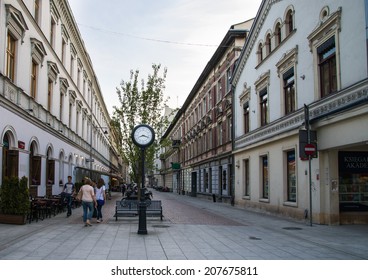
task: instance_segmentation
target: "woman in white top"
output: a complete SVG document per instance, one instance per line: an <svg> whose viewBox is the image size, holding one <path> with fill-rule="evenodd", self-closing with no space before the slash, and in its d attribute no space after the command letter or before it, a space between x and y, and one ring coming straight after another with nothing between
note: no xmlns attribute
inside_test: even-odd
<svg viewBox="0 0 368 280"><path fill-rule="evenodd" d="M82 197L83 217L83 221L85 224L85 226L93 226L90 222L93 214L94 208L95 207L97 207L96 197L95 196L94 189L92 186L92 182L89 178L85 178L84 181L85 184L80 188L80 192L82 192Z"/></svg>
<svg viewBox="0 0 368 280"><path fill-rule="evenodd" d="M100 178L97 183L97 186L95 190L97 203L97 223L99 223L103 221L102 218L102 207L104 204L106 200L106 194L105 192L106 188L104 180L101 178Z"/></svg>

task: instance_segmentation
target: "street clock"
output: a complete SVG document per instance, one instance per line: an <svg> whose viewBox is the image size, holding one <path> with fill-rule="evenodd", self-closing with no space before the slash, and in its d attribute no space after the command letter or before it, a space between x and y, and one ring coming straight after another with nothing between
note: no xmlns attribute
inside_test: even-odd
<svg viewBox="0 0 368 280"><path fill-rule="evenodd" d="M149 126L145 124L141 124L134 127L134 128L132 132L132 139L135 145L140 146L138 147L144 148L149 146L154 142L155 138L155 134L153 129Z"/></svg>

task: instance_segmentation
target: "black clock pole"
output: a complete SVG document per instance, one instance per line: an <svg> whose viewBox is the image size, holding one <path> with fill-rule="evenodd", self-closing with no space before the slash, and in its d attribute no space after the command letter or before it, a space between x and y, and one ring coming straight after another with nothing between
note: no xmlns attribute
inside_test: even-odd
<svg viewBox="0 0 368 280"><path fill-rule="evenodd" d="M145 149L143 146L141 149L141 156L142 160L141 164L142 180L141 188L139 188L139 195L140 199L139 206L139 223L138 234L147 234L146 209L148 207L146 206L144 190L145 176L144 172L145 170L144 166L145 162Z"/></svg>

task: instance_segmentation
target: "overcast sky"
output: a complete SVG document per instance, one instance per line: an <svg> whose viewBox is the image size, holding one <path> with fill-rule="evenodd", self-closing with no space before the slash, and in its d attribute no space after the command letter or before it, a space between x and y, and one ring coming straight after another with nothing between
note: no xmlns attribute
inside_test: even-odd
<svg viewBox="0 0 368 280"><path fill-rule="evenodd" d="M116 88L122 80L130 81L130 70L140 70L140 79L147 80L147 75L152 73L151 68L152 63L160 64L168 70L166 82L165 96L170 96L169 106L173 108L180 107L184 102L205 66L212 56L231 26L255 17L262 0L134 0L68 0L90 57L104 97L107 108L112 114L112 107L119 104L116 92Z"/></svg>

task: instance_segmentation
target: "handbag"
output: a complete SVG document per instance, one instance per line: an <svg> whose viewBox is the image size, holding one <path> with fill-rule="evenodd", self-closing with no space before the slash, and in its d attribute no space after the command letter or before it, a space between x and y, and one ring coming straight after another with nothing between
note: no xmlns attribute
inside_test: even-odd
<svg viewBox="0 0 368 280"><path fill-rule="evenodd" d="M100 206L103 206L105 202L104 200L97 200L97 204Z"/></svg>
<svg viewBox="0 0 368 280"><path fill-rule="evenodd" d="M79 202L80 201L82 200L83 192L81 188L76 197L76 198Z"/></svg>

